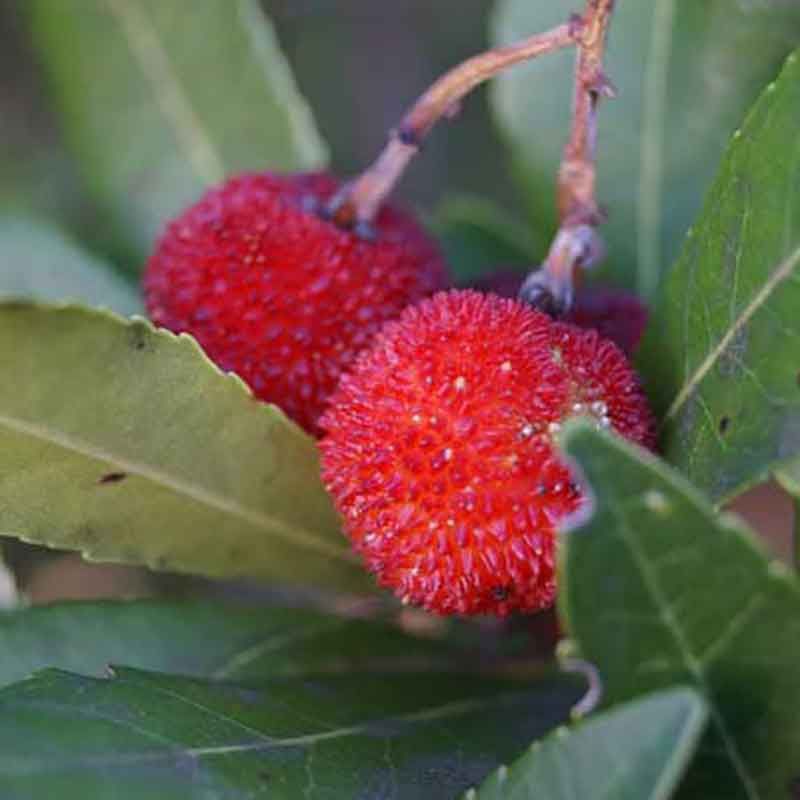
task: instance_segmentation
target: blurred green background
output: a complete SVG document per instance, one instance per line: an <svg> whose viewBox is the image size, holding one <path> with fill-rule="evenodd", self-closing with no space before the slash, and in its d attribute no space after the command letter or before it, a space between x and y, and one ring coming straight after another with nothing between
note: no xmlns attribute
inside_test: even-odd
<svg viewBox="0 0 800 800"><path fill-rule="evenodd" d="M353 174L377 155L385 140L387 131L397 123L410 103L446 69L487 46L487 19L492 3L488 0L412 0L376 3L371 0L267 0L262 4L274 22L300 88L313 108L319 128L330 145L334 171L343 175ZM63 220L68 228L105 250L101 232L96 230L94 210L66 153L44 79L31 46L23 13L24 0L0 0L0 207L40 211ZM457 123L441 127L427 143L425 152L401 184L397 198L431 210L444 193L480 193L509 204L514 201L508 162L488 115L486 89L469 98Z"/></svg>

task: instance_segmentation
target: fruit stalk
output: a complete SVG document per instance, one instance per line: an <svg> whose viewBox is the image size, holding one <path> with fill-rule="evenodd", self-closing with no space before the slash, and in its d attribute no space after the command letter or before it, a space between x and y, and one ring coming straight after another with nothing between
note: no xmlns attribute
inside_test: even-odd
<svg viewBox="0 0 800 800"><path fill-rule="evenodd" d="M520 293L522 299L555 314L562 314L571 309L578 269L590 267L602 260L605 254L604 244L596 229L606 218L596 199L596 165L597 109L601 98L614 96L615 92L603 66L608 31L616 0L588 0L583 15L573 20L574 30L578 33L572 120L570 133L558 175L557 201L560 225L543 265L526 280Z"/></svg>
<svg viewBox="0 0 800 800"><path fill-rule="evenodd" d="M374 163L357 178L345 186L330 204L327 210L332 219L343 227L368 227L371 222L415 155L419 152L425 139L438 121L455 114L462 99L478 86L513 65L575 44L583 38L583 19L576 16L568 22L509 46L493 49L468 59L441 77L421 96L404 117L399 126L391 132L387 145Z"/></svg>
<svg viewBox="0 0 800 800"><path fill-rule="evenodd" d="M571 131L558 176L558 206L562 226L584 224L595 226L603 222L603 215L597 204L595 196L596 170L597 107L601 97L614 97L614 90L603 69L603 61L608 30L615 0L588 0L580 31L576 68Z"/></svg>

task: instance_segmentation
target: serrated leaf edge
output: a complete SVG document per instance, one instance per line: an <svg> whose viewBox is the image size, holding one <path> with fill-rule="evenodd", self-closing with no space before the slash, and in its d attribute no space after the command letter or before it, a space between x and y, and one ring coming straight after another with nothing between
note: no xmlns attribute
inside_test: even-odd
<svg viewBox="0 0 800 800"><path fill-rule="evenodd" d="M69 450L113 465L121 470L141 477L216 510L230 514L262 530L268 530L294 545L301 544L310 549L353 564L360 563L358 557L345 547L344 540L341 547L324 542L312 533L293 526L289 527L280 521L263 513L254 511L206 489L199 489L148 466L120 458L85 443L38 425L21 422L0 413L0 425L13 431L46 441ZM196 359L199 355L202 366L236 385L244 397L255 401L252 391L238 375L222 371L205 353L197 341L187 333L174 334L166 329L156 327L146 319L137 315L127 319L107 309L92 308L72 303L52 304L20 302L10 303L0 302L0 311L14 307L49 312L77 312L105 320L129 329L143 327L151 336L175 343L184 348ZM256 401L271 418L272 425L283 424L290 428L294 435L315 447L313 440L283 413L277 406ZM14 533L7 533L25 541L31 541ZM91 556L92 550L85 550L86 555Z"/></svg>

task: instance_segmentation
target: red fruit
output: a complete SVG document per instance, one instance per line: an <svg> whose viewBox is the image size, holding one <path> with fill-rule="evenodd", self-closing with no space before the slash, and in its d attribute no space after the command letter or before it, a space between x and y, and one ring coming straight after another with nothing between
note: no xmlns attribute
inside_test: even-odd
<svg viewBox="0 0 800 800"><path fill-rule="evenodd" d="M386 206L374 222L375 241L368 241L325 220L314 211L340 188L335 180L326 174L278 175L265 173L239 176L214 189L169 224L147 266L144 283L147 306L153 321L176 332L191 332L218 366L241 376L260 399L278 404L286 413L311 432L318 433L317 420L340 375L386 320L396 317L404 307L446 285L446 270L436 247L411 216Z"/></svg>
<svg viewBox="0 0 800 800"><path fill-rule="evenodd" d="M614 342L629 356L635 352L645 331L649 314L647 307L641 299L633 293L622 290L610 288L589 287L578 289L574 306L566 320L583 329L595 329L601 336Z"/></svg>
<svg viewBox="0 0 800 800"><path fill-rule="evenodd" d="M647 307L638 296L625 290L603 287L579 287L576 294L574 307L565 319L581 328L597 330L602 337L612 340L629 356L635 352L644 333L649 316ZM517 296L525 276L516 271L504 270L476 283L474 288L513 298Z"/></svg>
<svg viewBox="0 0 800 800"><path fill-rule="evenodd" d="M555 539L557 524L581 506L582 496L571 474L554 449L553 437L566 418L584 413L632 440L651 447L654 442L654 423L637 379L619 348L595 333L557 322L519 302L466 290L441 293L405 311L397 321L388 324L342 380L321 423L327 434L321 442L324 479L355 547L381 583L405 600L442 614L509 613L513 610L536 611L553 603Z"/></svg>

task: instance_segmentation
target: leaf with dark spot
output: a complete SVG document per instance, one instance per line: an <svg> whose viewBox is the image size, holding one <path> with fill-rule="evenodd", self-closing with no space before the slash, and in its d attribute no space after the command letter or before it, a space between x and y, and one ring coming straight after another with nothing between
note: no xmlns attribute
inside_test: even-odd
<svg viewBox="0 0 800 800"><path fill-rule="evenodd" d="M256 402L242 381L217 369L191 337L157 329L144 319L124 320L112 314L73 307L30 306L9 311L0 304L0 364L15 380L0 381L0 473L14 476L0 482L0 531L48 546L80 550L95 560L119 561L219 577L250 577L354 591L370 591L374 585L341 533L340 521L322 484L316 443L274 406ZM102 534L89 537L88 527Z"/></svg>
<svg viewBox="0 0 800 800"><path fill-rule="evenodd" d="M745 488L765 480L773 469L782 471L800 460L800 394L797 390L797 364L800 357L800 144L800 52L791 56L779 78L766 89L731 142L717 178L697 223L689 234L681 257L667 278L662 299L652 319L638 362L647 390L663 420L662 446L665 457L718 502L723 502Z"/></svg>
<svg viewBox="0 0 800 800"><path fill-rule="evenodd" d="M104 485L118 483L122 481L127 477L127 473L123 472L111 472L104 475L100 478L98 482L100 485Z"/></svg>

